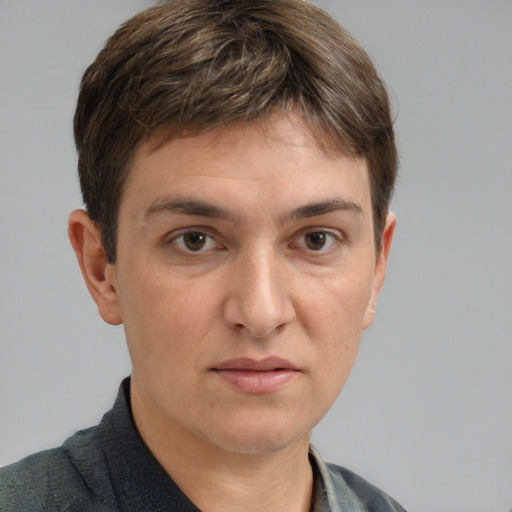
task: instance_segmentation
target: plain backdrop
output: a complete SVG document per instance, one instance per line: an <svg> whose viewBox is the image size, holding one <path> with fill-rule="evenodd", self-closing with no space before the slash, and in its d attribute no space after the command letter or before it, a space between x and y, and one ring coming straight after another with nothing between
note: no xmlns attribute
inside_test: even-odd
<svg viewBox="0 0 512 512"><path fill-rule="evenodd" d="M314 432L314 442L326 459L351 468L387 491L412 511L507 512L512 506L512 12L511 0L433 0L426 2L403 0L325 0L318 3L336 16L369 51L392 92L401 156L401 177L393 208L398 217L398 228L387 278L374 324L364 335L358 362L336 405ZM0 465L8 464L31 452L60 444L74 430L96 424L113 402L121 378L131 372L122 330L102 323L83 283L66 235L67 214L81 204L76 175L76 159L72 138L72 118L80 76L119 23L151 3L143 0L0 0Z"/></svg>

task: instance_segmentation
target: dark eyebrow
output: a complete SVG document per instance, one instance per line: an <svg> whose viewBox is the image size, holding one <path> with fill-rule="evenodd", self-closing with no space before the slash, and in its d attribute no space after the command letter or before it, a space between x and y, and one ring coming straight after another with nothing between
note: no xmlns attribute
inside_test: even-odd
<svg viewBox="0 0 512 512"><path fill-rule="evenodd" d="M298 220L321 215L340 210L345 210L352 211L363 216L364 214L362 207L358 204L354 202L336 198L334 199L318 202L307 204L295 209L292 213L292 218Z"/></svg>
<svg viewBox="0 0 512 512"><path fill-rule="evenodd" d="M180 214L184 215L197 216L233 221L235 217L232 212L222 207L203 201L195 199L179 198L174 199L165 199L157 201L150 206L146 211L143 218L147 220L157 214L164 212ZM360 215L364 215L362 207L358 204L354 202L336 198L324 201L316 202L301 206L292 211L288 217L295 220L299 220L325 214L339 210L352 211Z"/></svg>
<svg viewBox="0 0 512 512"><path fill-rule="evenodd" d="M234 215L226 209L203 201L192 199L179 198L175 199L166 199L155 202L147 209L143 217L147 219L161 212L168 212L186 215L207 217L225 220L232 220Z"/></svg>

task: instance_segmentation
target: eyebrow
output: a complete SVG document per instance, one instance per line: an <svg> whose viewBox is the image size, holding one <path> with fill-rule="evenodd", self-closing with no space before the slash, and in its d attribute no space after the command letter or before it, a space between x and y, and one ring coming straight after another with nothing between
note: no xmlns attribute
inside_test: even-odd
<svg viewBox="0 0 512 512"><path fill-rule="evenodd" d="M337 198L329 200L311 203L299 207L292 212L292 218L298 220L318 216L340 210L348 211L352 211L364 217L364 212L361 206L354 202Z"/></svg>
<svg viewBox="0 0 512 512"><path fill-rule="evenodd" d="M230 211L224 208L204 201L192 199L177 198L175 199L166 199L152 204L146 211L143 217L147 220L157 214L164 212L174 213L193 216L197 216L213 218L224 220L233 220L234 216Z"/></svg>
<svg viewBox="0 0 512 512"><path fill-rule="evenodd" d="M196 216L232 221L236 218L235 214L229 210L220 206L201 200L182 198L166 199L154 203L147 209L144 215L144 219L147 220L156 215L165 212L185 215ZM364 217L364 213L362 207L357 203L338 198L328 200L310 203L299 207L295 209L289 214L284 215L283 221L288 218L299 220L318 216L340 210L345 211L352 211Z"/></svg>

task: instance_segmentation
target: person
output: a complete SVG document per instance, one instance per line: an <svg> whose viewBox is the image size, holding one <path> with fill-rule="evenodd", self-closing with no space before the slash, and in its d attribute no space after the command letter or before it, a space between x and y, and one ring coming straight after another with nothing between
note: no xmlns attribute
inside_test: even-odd
<svg viewBox="0 0 512 512"><path fill-rule="evenodd" d="M115 404L98 426L77 432L58 448L35 454L0 470L0 509L11 511L309 511L404 511L396 501L348 469L325 463L310 443L311 431L336 399L354 363L362 331L371 324L384 277L396 220L389 210L398 164L388 93L367 54L334 19L306 0L174 0L141 12L119 28L83 75L74 122L80 182L85 208L70 213L68 234L87 286L105 323L123 324L132 365L132 376L123 381Z"/></svg>

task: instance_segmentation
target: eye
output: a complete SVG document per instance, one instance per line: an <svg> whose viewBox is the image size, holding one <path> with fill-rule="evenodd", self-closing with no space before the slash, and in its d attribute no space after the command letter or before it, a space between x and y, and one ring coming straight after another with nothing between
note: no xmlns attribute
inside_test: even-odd
<svg viewBox="0 0 512 512"><path fill-rule="evenodd" d="M205 233L200 231L188 231L179 234L171 239L170 242L181 250L189 252L200 252L217 248L220 246L217 243L212 237Z"/></svg>
<svg viewBox="0 0 512 512"><path fill-rule="evenodd" d="M303 234L303 237L299 244L300 245L312 251L320 252L324 252L328 251L340 243L337 237L331 232L323 230L319 230L315 231L310 231Z"/></svg>

